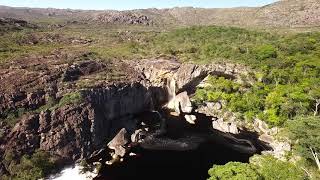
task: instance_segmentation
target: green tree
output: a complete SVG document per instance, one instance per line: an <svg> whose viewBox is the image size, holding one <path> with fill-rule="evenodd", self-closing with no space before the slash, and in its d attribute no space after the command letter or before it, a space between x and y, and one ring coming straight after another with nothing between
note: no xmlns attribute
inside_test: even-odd
<svg viewBox="0 0 320 180"><path fill-rule="evenodd" d="M7 166L9 171L13 178L14 179L21 180L19 179L28 180L33 180L42 178L48 175L53 171L55 167L55 163L52 159L49 153L47 153L43 151L37 151L31 156L25 155L21 158L19 163L17 163L13 158L15 157L11 154L13 153L8 153L5 157L5 162L7 162Z"/></svg>
<svg viewBox="0 0 320 180"><path fill-rule="evenodd" d="M303 157L311 164L315 166L316 165L315 160L310 149L311 148L316 152L320 153L320 117L318 116L315 117L311 116L307 116L309 117L298 117L293 120L294 121L288 121L287 126L289 130L291 139L296 140L295 142L294 149L296 151Z"/></svg>
<svg viewBox="0 0 320 180"><path fill-rule="evenodd" d="M305 179L305 175L303 171L292 163L279 160L271 156L267 155L263 156L255 156L250 159L250 164L254 164L257 168L257 172L266 180L300 180Z"/></svg>
<svg viewBox="0 0 320 180"><path fill-rule="evenodd" d="M289 162L285 162L277 159L271 156L265 155L257 155L250 158L250 163L231 162L224 165L215 165L208 171L210 176L209 180L255 180L259 179L264 180L300 180L306 178L304 172L299 168L293 164Z"/></svg>
<svg viewBox="0 0 320 180"><path fill-rule="evenodd" d="M207 180L258 180L263 178L257 173L257 172L255 168L249 164L245 163L235 162L230 162L225 165L214 165L209 171L210 178Z"/></svg>

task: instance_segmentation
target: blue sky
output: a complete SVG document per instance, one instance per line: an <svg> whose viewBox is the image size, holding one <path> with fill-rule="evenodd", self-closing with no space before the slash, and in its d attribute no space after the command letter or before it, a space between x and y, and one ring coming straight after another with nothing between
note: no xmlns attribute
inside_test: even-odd
<svg viewBox="0 0 320 180"><path fill-rule="evenodd" d="M277 1L275 0L0 0L0 5L12 6L17 7L40 7L45 8L49 7L56 8L86 9L107 9L126 10L130 9L153 8L159 8L180 7L191 6L196 7L215 8L228 7L251 6L260 6L268 4Z"/></svg>

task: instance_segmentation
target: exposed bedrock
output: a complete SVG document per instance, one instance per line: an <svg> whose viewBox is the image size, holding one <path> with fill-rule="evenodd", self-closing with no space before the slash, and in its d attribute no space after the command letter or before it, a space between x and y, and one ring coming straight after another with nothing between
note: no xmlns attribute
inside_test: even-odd
<svg viewBox="0 0 320 180"><path fill-rule="evenodd" d="M3 86L0 86L0 118L6 118L7 112L16 110L20 108L34 110L46 104L49 98L56 99L63 95L68 88L63 87L63 83L70 82L77 80L82 76L87 76L98 72L106 68L106 65L98 61L91 60L77 61L78 56L72 57L74 62L69 62L61 60L65 55L67 57L68 55L56 53L54 55L46 57L36 57L17 60L17 62L11 63L10 67L0 66L0 81ZM75 91L74 89L70 88L69 91ZM85 54L79 57L81 57L88 54Z"/></svg>
<svg viewBox="0 0 320 180"><path fill-rule="evenodd" d="M181 92L186 91L190 94L194 91L196 86L200 84L208 75L214 75L221 76L238 81L246 80L249 82L248 74L253 71L246 66L229 63L216 63L208 65L199 65L188 63L181 63L174 59L163 59L159 59L145 60L130 62L138 71L142 72L145 78L150 81L153 86L166 86L170 95L177 94Z"/></svg>
<svg viewBox="0 0 320 180"><path fill-rule="evenodd" d="M86 157L94 151L103 147L107 141L111 140L121 128L125 128L130 131L135 131L136 122L134 115L154 109L154 107L165 93L159 95L160 90L146 87L139 83L134 83L115 86L109 86L105 88L100 88L80 91L86 102L79 104L69 105L53 110L42 111L40 114L28 115L23 116L20 121L3 140L4 144L1 144L1 149L6 152L13 152L19 156L26 153L30 153L39 148L43 150L49 151L67 160L76 160L80 158Z"/></svg>

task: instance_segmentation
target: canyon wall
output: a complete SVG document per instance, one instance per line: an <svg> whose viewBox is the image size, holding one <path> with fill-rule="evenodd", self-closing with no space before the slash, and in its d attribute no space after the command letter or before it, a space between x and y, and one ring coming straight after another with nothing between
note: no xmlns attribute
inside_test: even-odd
<svg viewBox="0 0 320 180"><path fill-rule="evenodd" d="M48 151L66 160L73 161L90 156L91 153L105 146L116 134L121 128L125 128L133 133L136 128L137 122L136 115L160 108L179 92L186 91L193 91L200 82L209 74L225 76L229 78L241 80L241 76L248 73L247 68L242 66L225 63L221 64L206 65L182 64L175 60L157 59L152 60L147 60L128 62L128 67L134 67L135 74L141 74L142 78L131 78L125 82L102 84L89 88L78 90L82 97L83 101L62 106L54 109L50 108L39 112L30 112L21 117L17 124L12 128L5 126L6 132L1 139L1 154L6 154L11 152L20 157L24 154L31 154L38 149ZM45 102L46 93L38 93L37 90L26 95L21 102L25 102L29 105L34 99L37 108ZM78 67L73 65L72 67L66 68L66 72L60 72L57 81L67 75L73 77L74 75L87 77L85 73L81 74L67 73L68 69ZM101 71L107 65L91 62L86 64L96 71ZM59 82L55 96L63 96L63 91L72 92L72 89L66 90L60 87ZM1 100L2 114L7 106L5 99ZM4 93L5 98L9 96ZM20 104L13 103L16 106ZM73 87L73 84L68 85Z"/></svg>

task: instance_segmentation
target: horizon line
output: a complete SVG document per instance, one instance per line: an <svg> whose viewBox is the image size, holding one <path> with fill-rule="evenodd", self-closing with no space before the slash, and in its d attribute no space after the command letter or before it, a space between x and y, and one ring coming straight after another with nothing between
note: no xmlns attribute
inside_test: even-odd
<svg viewBox="0 0 320 180"><path fill-rule="evenodd" d="M112 9L91 9L73 8L68 8L50 7L40 7L22 6L12 6L4 5L0 4L0 6L8 8L25 9L47 9L66 10L70 10L89 11L125 11L144 10L153 9L162 10L180 8L185 8L204 9L227 9L246 8L257 8L267 6L274 3L271 3L269 4L258 6L242 6L224 7L206 7L188 6L183 6L165 7L159 7L161 8L153 7L143 8L117 9L116 8ZM277 2L276 0L275 2Z"/></svg>

